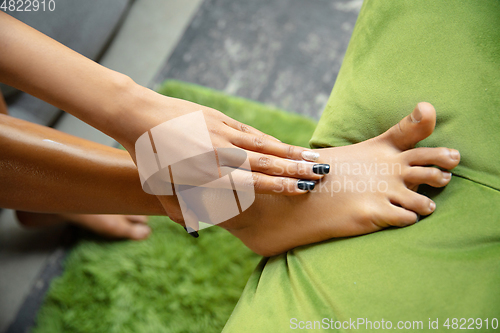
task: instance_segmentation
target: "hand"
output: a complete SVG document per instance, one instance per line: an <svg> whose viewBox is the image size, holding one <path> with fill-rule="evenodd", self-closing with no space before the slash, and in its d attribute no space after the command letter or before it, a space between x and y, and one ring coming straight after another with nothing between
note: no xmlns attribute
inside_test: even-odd
<svg viewBox="0 0 500 333"><path fill-rule="evenodd" d="M298 188L299 180L320 180L328 171L328 166L314 167L314 162L319 158L319 154L309 149L288 145L247 125L241 123L213 109L179 99L171 98L159 94L140 86L141 92L136 94L137 98L131 114L123 117L120 127L129 129L122 138L117 138L128 151L136 163L137 154L135 145L138 138L145 133L159 125L167 122L198 111L202 112L209 134L212 147L216 152L224 151L224 148L240 148L247 154L250 170L238 170L235 182L250 178L257 193L294 195L306 193L306 189ZM161 141L154 139L155 145L161 145L163 151L175 156L181 156L188 151L204 150L203 144L193 132L193 124L181 121L179 125L161 133ZM202 163L196 163L195 158L192 164L198 164L189 166L189 174L184 176L179 184L192 185L197 185L206 183L207 174L206 165ZM238 167L238 165L231 165L231 158L219 159L221 166ZM223 160L229 163L222 166Z"/></svg>

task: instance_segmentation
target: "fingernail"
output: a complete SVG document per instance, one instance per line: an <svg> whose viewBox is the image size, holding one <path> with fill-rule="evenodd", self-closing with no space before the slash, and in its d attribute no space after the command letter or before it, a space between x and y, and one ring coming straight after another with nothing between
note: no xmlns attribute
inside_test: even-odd
<svg viewBox="0 0 500 333"><path fill-rule="evenodd" d="M189 234L193 237L196 238L200 237L199 236L198 232L191 228L184 227L184 228L188 234Z"/></svg>
<svg viewBox="0 0 500 333"><path fill-rule="evenodd" d="M303 151L301 155L303 159L309 161L314 162L318 160L320 156L320 154L316 152L305 150L307 151Z"/></svg>
<svg viewBox="0 0 500 333"><path fill-rule="evenodd" d="M450 154L451 158L455 160L459 160L460 158L460 153L456 150L451 150Z"/></svg>
<svg viewBox="0 0 500 333"><path fill-rule="evenodd" d="M324 175L329 173L330 171L330 165L328 164L315 164L312 169L314 174Z"/></svg>
<svg viewBox="0 0 500 333"><path fill-rule="evenodd" d="M432 200L429 206L429 207L432 213L435 209L436 207L436 205Z"/></svg>
<svg viewBox="0 0 500 333"><path fill-rule="evenodd" d="M420 102L410 115L411 121L414 123L419 123L421 121L422 117L422 115L420 109Z"/></svg>
<svg viewBox="0 0 500 333"><path fill-rule="evenodd" d="M134 237L138 239L143 239L147 237L150 234L151 230L148 226L142 225L136 225L132 228L134 228L132 232Z"/></svg>
<svg viewBox="0 0 500 333"><path fill-rule="evenodd" d="M297 183L297 187L301 190L310 191L314 189L316 184L316 182L307 180L299 180Z"/></svg>

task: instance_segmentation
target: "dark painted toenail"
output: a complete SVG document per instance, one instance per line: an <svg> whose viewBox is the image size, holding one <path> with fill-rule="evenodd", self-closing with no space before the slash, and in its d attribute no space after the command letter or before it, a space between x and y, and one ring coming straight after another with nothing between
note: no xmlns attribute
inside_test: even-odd
<svg viewBox="0 0 500 333"><path fill-rule="evenodd" d="M316 182L307 180L299 180L297 183L297 187L301 190L311 191L312 190L315 188Z"/></svg>
<svg viewBox="0 0 500 333"><path fill-rule="evenodd" d="M460 158L460 153L456 150L451 150L450 154L452 159L457 160L461 159Z"/></svg>
<svg viewBox="0 0 500 333"><path fill-rule="evenodd" d="M330 165L328 164L315 164L312 169L315 174L319 174L321 175L328 174L330 170Z"/></svg>

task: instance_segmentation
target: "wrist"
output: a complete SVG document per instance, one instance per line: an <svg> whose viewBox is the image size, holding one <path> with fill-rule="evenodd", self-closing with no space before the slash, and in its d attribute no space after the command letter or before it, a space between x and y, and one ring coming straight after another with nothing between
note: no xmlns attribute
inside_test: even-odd
<svg viewBox="0 0 500 333"><path fill-rule="evenodd" d="M133 145L139 136L149 129L147 124L143 124L147 117L145 112L149 107L152 92L151 90L136 83L129 77L117 72L111 80L112 91L110 100L109 109L106 113L110 116L106 120L106 133L112 137L130 151L130 145Z"/></svg>
<svg viewBox="0 0 500 333"><path fill-rule="evenodd" d="M120 86L119 94L116 98L117 101L112 122L109 127L112 128L112 137L116 139L119 143L127 149L134 159L135 143L140 136L152 128L162 123L187 113L200 110L202 107L194 103L162 95L148 88L139 85L127 77L118 80L117 85Z"/></svg>

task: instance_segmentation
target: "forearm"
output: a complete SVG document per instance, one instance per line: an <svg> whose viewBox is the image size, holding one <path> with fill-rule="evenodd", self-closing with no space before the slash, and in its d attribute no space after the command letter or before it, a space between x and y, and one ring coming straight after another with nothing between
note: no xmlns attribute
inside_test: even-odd
<svg viewBox="0 0 500 333"><path fill-rule="evenodd" d="M4 13L0 12L0 81L24 91L60 108L70 113L120 141L120 116L131 106L132 92L137 90L137 86L131 79L124 75L106 68L85 57L21 22Z"/></svg>
<svg viewBox="0 0 500 333"><path fill-rule="evenodd" d="M165 215L164 210L155 196L148 195L142 190L135 165L126 152L101 145L48 128L0 114L0 198L0 207L30 211L60 213L80 213Z"/></svg>

